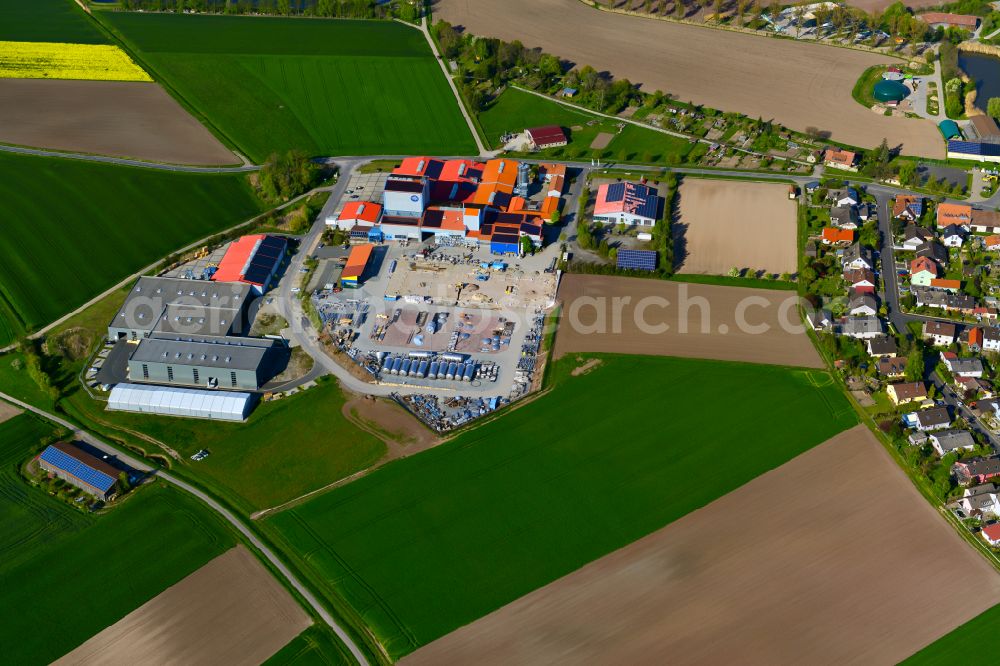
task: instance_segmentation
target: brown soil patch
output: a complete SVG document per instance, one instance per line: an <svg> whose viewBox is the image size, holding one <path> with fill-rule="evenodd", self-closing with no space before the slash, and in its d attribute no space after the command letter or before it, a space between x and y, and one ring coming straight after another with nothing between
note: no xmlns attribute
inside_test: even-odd
<svg viewBox="0 0 1000 666"><path fill-rule="evenodd" d="M141 82L87 81L23 79L0 79L0 142L56 150L79 152L185 165L231 165L238 162L235 156L157 84Z"/></svg>
<svg viewBox="0 0 1000 666"><path fill-rule="evenodd" d="M83 644L55 663L60 664L109 664L141 663L213 664L261 663L280 649L311 624L311 620L292 597L248 551L239 546L218 557Z"/></svg>
<svg viewBox="0 0 1000 666"><path fill-rule="evenodd" d="M603 132L596 136L590 145L590 149L603 149L607 147L615 137L615 134Z"/></svg>
<svg viewBox="0 0 1000 666"><path fill-rule="evenodd" d="M601 359L595 358L591 358L571 371L571 376L580 376L586 374L601 364Z"/></svg>
<svg viewBox="0 0 1000 666"><path fill-rule="evenodd" d="M641 85L644 91L663 90L679 99L775 121L801 131L811 126L832 133L832 138L853 145L875 147L886 137L891 146L903 145L903 153L944 158L944 145L934 124L929 120L880 117L853 101L852 88L867 67L886 63L886 56L849 49L818 45L597 11L578 0L504 0L440 0L435 7L435 17L469 29L473 34L523 42L527 47L537 47L581 66L588 65Z"/></svg>
<svg viewBox="0 0 1000 666"><path fill-rule="evenodd" d="M4 401L0 401L0 424L1 424L17 416L22 413L22 410Z"/></svg>
<svg viewBox="0 0 1000 666"><path fill-rule="evenodd" d="M342 412L348 419L383 440L388 448L387 454L378 464L383 464L388 461L412 455L436 446L442 440L394 401L366 396L354 396L345 403Z"/></svg>
<svg viewBox="0 0 1000 666"><path fill-rule="evenodd" d="M687 273L725 275L733 268L760 270L770 273L795 273L797 269L796 203L788 198L788 185L685 178L679 190L679 218L674 228L678 237L677 248L682 254L678 272Z"/></svg>
<svg viewBox="0 0 1000 666"><path fill-rule="evenodd" d="M1000 601L1000 578L985 560L959 537L913 487L865 426L857 426L659 531L530 594L412 654L404 663L548 664L555 663L619 664L638 663L703 664L894 664Z"/></svg>
<svg viewBox="0 0 1000 666"><path fill-rule="evenodd" d="M609 276L569 274L562 278L558 294L562 307L554 351L556 359L567 353L600 352L659 355L777 364L820 368L824 365L805 332L797 308L798 298L795 292L693 284Z"/></svg>

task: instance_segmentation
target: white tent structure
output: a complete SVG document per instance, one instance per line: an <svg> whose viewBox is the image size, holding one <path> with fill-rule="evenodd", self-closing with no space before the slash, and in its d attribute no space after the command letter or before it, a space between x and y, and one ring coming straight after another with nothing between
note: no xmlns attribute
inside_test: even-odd
<svg viewBox="0 0 1000 666"><path fill-rule="evenodd" d="M239 392L226 392L131 384L118 384L113 388L109 397L107 409L111 410L185 417L232 421L244 421L252 409L252 394Z"/></svg>

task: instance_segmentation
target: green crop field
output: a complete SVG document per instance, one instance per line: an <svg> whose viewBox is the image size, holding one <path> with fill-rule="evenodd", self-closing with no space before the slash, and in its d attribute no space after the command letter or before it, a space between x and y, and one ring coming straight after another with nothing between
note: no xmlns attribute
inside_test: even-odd
<svg viewBox="0 0 1000 666"><path fill-rule="evenodd" d="M353 663L353 659L348 658L342 651L342 643L334 636L330 630L318 625L313 625L265 662L265 666L336 666Z"/></svg>
<svg viewBox="0 0 1000 666"><path fill-rule="evenodd" d="M245 220L263 209L243 175L192 175L49 158L0 154L0 170L7 176L0 181L0 199L3 203L4 226L0 241L0 347L10 342L13 337L47 324L136 271L183 246Z"/></svg>
<svg viewBox="0 0 1000 666"><path fill-rule="evenodd" d="M627 123L619 130L619 121L594 115L515 88L507 88L489 108L479 114L479 120L490 144L500 148L500 137L506 133L522 131L526 128L548 125L558 125L568 131L570 142L566 147L552 148L537 153L540 157L586 159L594 156L631 162L681 164L695 145L686 139ZM601 132L614 135L609 145L598 150L590 147Z"/></svg>
<svg viewBox="0 0 1000 666"><path fill-rule="evenodd" d="M93 44L104 43L108 41L98 28L72 0L4 0L0 6L0 41L24 41L78 43Z"/></svg>
<svg viewBox="0 0 1000 666"><path fill-rule="evenodd" d="M0 515L3 527L0 537L0 586L6 611L0 627L0 640L5 645L4 662L15 664L49 663L85 641L235 544L234 539L215 515L190 498L162 485L141 488L105 516L84 515L27 485L19 476L17 467L37 449L39 440L53 430L32 416L23 415L0 425Z"/></svg>
<svg viewBox="0 0 1000 666"><path fill-rule="evenodd" d="M601 365L580 377L570 376L579 361L567 356L554 366L551 392L425 453L390 464L361 479L264 520L265 528L319 588L342 595L396 658L693 511L856 423L856 416L832 378L825 372L758 365L671 358L600 356Z"/></svg>
<svg viewBox="0 0 1000 666"><path fill-rule="evenodd" d="M381 440L357 427L341 413L345 398L337 382L328 380L298 395L260 405L246 423L228 423L103 411L104 403L95 402L84 391L77 391L63 402L62 408L77 419L111 435L114 430L137 431L164 443L181 453L187 471L228 498L246 513L272 507L339 480L376 462L386 453L386 446ZM203 461L191 462L188 457L201 448L207 448L212 454ZM150 448L144 441L137 444Z"/></svg>
<svg viewBox="0 0 1000 666"><path fill-rule="evenodd" d="M473 154L476 147L455 99L421 32L394 22L135 14L114 12L100 15L153 71L220 132L256 162L262 161L272 152L298 148L315 155L412 154Z"/></svg>
<svg viewBox="0 0 1000 666"><path fill-rule="evenodd" d="M1000 653L1000 604L986 611L940 638L901 663L901 666L950 666L954 664L961 664L970 666L995 664Z"/></svg>

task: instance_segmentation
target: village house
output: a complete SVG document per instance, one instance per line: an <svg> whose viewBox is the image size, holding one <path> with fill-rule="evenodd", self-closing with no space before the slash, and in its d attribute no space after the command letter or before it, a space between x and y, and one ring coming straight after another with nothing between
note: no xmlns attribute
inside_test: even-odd
<svg viewBox="0 0 1000 666"><path fill-rule="evenodd" d="M992 251L1000 250L1000 235L990 235L985 237L983 241L985 249Z"/></svg>
<svg viewBox="0 0 1000 666"><path fill-rule="evenodd" d="M971 315L976 307L975 299L966 294L957 294L946 291L925 287L913 286L911 290L918 307L928 307Z"/></svg>
<svg viewBox="0 0 1000 666"><path fill-rule="evenodd" d="M844 187L846 188L833 189L828 192L827 198L833 202L833 206L841 206L845 207L856 206L861 203L861 199L856 189L852 187Z"/></svg>
<svg viewBox="0 0 1000 666"><path fill-rule="evenodd" d="M836 206L831 209L830 214L831 224L836 227L842 229L857 229L859 225L859 220L858 213L855 207L851 206Z"/></svg>
<svg viewBox="0 0 1000 666"><path fill-rule="evenodd" d="M948 454L967 450L970 451L975 449L975 442L971 434L965 430L939 430L929 435L929 439L932 446L939 455L943 456Z"/></svg>
<svg viewBox="0 0 1000 666"><path fill-rule="evenodd" d="M886 388L887 395L894 405L898 406L917 401L923 401L928 397L927 390L923 382L906 382L904 383L889 384Z"/></svg>
<svg viewBox="0 0 1000 666"><path fill-rule="evenodd" d="M983 329L982 330L982 350L994 352L1000 351L1000 330L992 327L988 327Z"/></svg>
<svg viewBox="0 0 1000 666"><path fill-rule="evenodd" d="M851 269L844 272L843 276L849 287L849 289L855 293L874 293L876 290L876 278L874 273L868 269Z"/></svg>
<svg viewBox="0 0 1000 666"><path fill-rule="evenodd" d="M953 474L961 485L978 484L984 483L990 479L1000 477L1000 456L992 456L985 458L979 457L956 462L952 469Z"/></svg>
<svg viewBox="0 0 1000 666"><path fill-rule="evenodd" d="M950 345L955 342L956 332L956 325L946 322L930 321L923 324L923 338L931 342L932 345L945 347Z"/></svg>
<svg viewBox="0 0 1000 666"><path fill-rule="evenodd" d="M983 527L980 532L984 540L992 547L996 547L1000 546L1000 523L993 523Z"/></svg>
<svg viewBox="0 0 1000 666"><path fill-rule="evenodd" d="M849 303L849 314L853 316L868 316L878 314L878 305L874 296L869 293L860 293L853 296Z"/></svg>
<svg viewBox="0 0 1000 666"><path fill-rule="evenodd" d="M923 213L923 199L917 196L900 194L895 197L892 214L894 218L906 220L911 222L915 221L921 217Z"/></svg>
<svg viewBox="0 0 1000 666"><path fill-rule="evenodd" d="M910 281L912 285L921 286L930 286L930 282L938 276L938 267L931 259L924 257L918 257L910 262Z"/></svg>
<svg viewBox="0 0 1000 666"><path fill-rule="evenodd" d="M844 270L853 269L863 269L874 270L874 261L871 249L856 243L843 250L842 260Z"/></svg>
<svg viewBox="0 0 1000 666"><path fill-rule="evenodd" d="M946 226L941 235L941 240L946 247L958 248L962 246L965 236L965 232L960 226L953 224Z"/></svg>
<svg viewBox="0 0 1000 666"><path fill-rule="evenodd" d="M810 310L806 316L807 320L814 330L818 331L823 330L829 330L833 324L833 320L830 311L825 309Z"/></svg>
<svg viewBox="0 0 1000 666"><path fill-rule="evenodd" d="M941 203L937 206L936 217L936 223L938 228L942 229L954 224L962 226L969 226L972 222L972 207L964 204L945 203Z"/></svg>
<svg viewBox="0 0 1000 666"><path fill-rule="evenodd" d="M878 337L884 334L883 322L878 317L872 316L859 316L855 317L847 317L840 328L843 335L857 339L865 340Z"/></svg>
<svg viewBox="0 0 1000 666"><path fill-rule="evenodd" d="M930 432L947 428L951 425L951 419L946 407L942 406L924 410L916 413L915 416L916 429L926 432Z"/></svg>
<svg viewBox="0 0 1000 666"><path fill-rule="evenodd" d="M934 233L929 229L912 224L908 224L904 230L904 239L901 246L905 250L916 252L918 248L925 243L934 239Z"/></svg>
<svg viewBox="0 0 1000 666"><path fill-rule="evenodd" d="M972 210L970 223L967 225L971 231L978 233L991 234L995 234L1000 233L1000 215L997 211L979 210Z"/></svg>
<svg viewBox="0 0 1000 666"><path fill-rule="evenodd" d="M853 229L843 229L835 227L824 227L821 234L821 243L829 245L847 246L854 242L855 233Z"/></svg>
<svg viewBox="0 0 1000 666"><path fill-rule="evenodd" d="M966 400L987 399L993 397L993 388L991 384L982 378L972 377L955 377L955 383L962 393Z"/></svg>
<svg viewBox="0 0 1000 666"><path fill-rule="evenodd" d="M947 249L942 245L935 241L928 241L917 247L916 253L918 258L928 258L942 265L946 265L949 261L949 255Z"/></svg>
<svg viewBox="0 0 1000 666"><path fill-rule="evenodd" d="M876 366L879 376L889 379L899 379L904 377L907 361L906 357L890 357L884 356L878 358Z"/></svg>
<svg viewBox="0 0 1000 666"><path fill-rule="evenodd" d="M868 354L874 357L893 357L897 356L898 350L897 344L895 338L887 336L877 338L873 338L867 342L867 346Z"/></svg>
<svg viewBox="0 0 1000 666"><path fill-rule="evenodd" d="M961 288L961 281L950 279L936 278L931 280L929 285L932 289L936 289L958 294Z"/></svg>
<svg viewBox="0 0 1000 666"><path fill-rule="evenodd" d="M824 166L855 172L858 170L857 166L857 154L851 151L835 149L831 149L825 150L823 160Z"/></svg>
<svg viewBox="0 0 1000 666"><path fill-rule="evenodd" d="M969 517L990 516L996 516L1000 507L1000 500L997 496L997 486L991 482L966 488L958 504ZM957 431L945 431L949 433ZM932 442L934 438L932 434L931 438Z"/></svg>
<svg viewBox="0 0 1000 666"><path fill-rule="evenodd" d="M952 352L941 352L940 357L943 363L954 377L966 377L977 378L982 377L984 370L983 364L979 358L961 358Z"/></svg>

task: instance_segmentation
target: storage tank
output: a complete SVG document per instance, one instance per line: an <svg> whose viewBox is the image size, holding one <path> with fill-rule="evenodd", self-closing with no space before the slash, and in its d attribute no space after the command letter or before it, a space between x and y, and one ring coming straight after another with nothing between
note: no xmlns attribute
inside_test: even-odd
<svg viewBox="0 0 1000 666"><path fill-rule="evenodd" d="M462 376L463 381L470 382L472 381L475 370L475 364L469 363L464 366L463 378Z"/></svg>
<svg viewBox="0 0 1000 666"><path fill-rule="evenodd" d="M430 363L429 374L430 379L437 379L438 375L439 365L440 365L438 361L433 361Z"/></svg>
<svg viewBox="0 0 1000 666"><path fill-rule="evenodd" d="M423 378L427 376L427 373L429 364L428 360L425 359L420 361L419 366L417 372L417 377Z"/></svg>
<svg viewBox="0 0 1000 666"><path fill-rule="evenodd" d="M446 377L445 378L449 380L453 380L457 371L458 367L457 363L452 362L448 366L446 373Z"/></svg>
<svg viewBox="0 0 1000 666"><path fill-rule="evenodd" d="M393 357L387 360L386 366L390 374L397 374L398 370L399 360L397 357Z"/></svg>
<svg viewBox="0 0 1000 666"><path fill-rule="evenodd" d="M426 359L432 357L432 352L426 351L412 351L408 353L408 357L412 359Z"/></svg>
<svg viewBox="0 0 1000 666"><path fill-rule="evenodd" d="M466 355L452 352L440 354L440 359L451 362L464 363L466 359Z"/></svg>
<svg viewBox="0 0 1000 666"><path fill-rule="evenodd" d="M408 373L410 365L410 361L407 359L401 359L401 365L399 369L399 374L402 376L406 376Z"/></svg>
<svg viewBox="0 0 1000 666"><path fill-rule="evenodd" d="M420 376L418 375L419 365L419 361L415 359L410 361L409 376L414 377Z"/></svg>
<svg viewBox="0 0 1000 666"><path fill-rule="evenodd" d="M441 361L439 367L437 378L440 379L445 379L448 366L447 362Z"/></svg>

